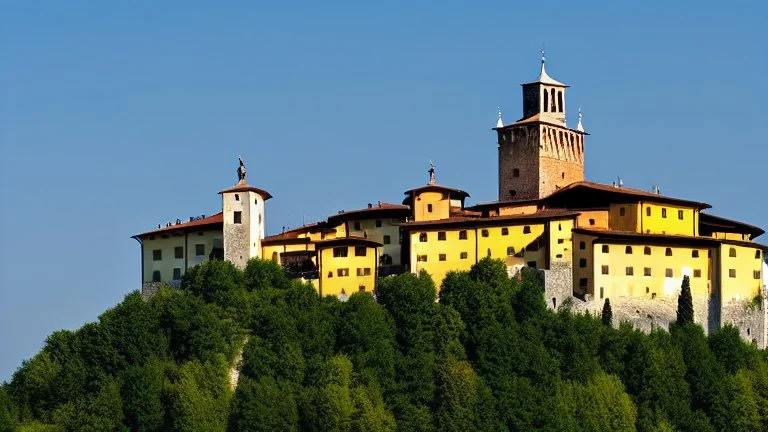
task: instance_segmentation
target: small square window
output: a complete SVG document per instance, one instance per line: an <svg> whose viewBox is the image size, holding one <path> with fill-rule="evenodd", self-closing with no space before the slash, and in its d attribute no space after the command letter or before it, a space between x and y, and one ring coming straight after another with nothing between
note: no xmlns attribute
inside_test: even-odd
<svg viewBox="0 0 768 432"><path fill-rule="evenodd" d="M371 274L371 269L369 268L357 268L357 276L370 276Z"/></svg>
<svg viewBox="0 0 768 432"><path fill-rule="evenodd" d="M376 220L375 222L375 226L378 227L382 227L382 220Z"/></svg>
<svg viewBox="0 0 768 432"><path fill-rule="evenodd" d="M427 242L428 240L428 234L426 233L420 233L419 237L419 241L422 242Z"/></svg>
<svg viewBox="0 0 768 432"><path fill-rule="evenodd" d="M383 244L391 244L391 236L389 235L384 235L383 238Z"/></svg>
<svg viewBox="0 0 768 432"><path fill-rule="evenodd" d="M644 254L647 255L651 255L651 248L647 246L645 247L644 248Z"/></svg>
<svg viewBox="0 0 768 432"><path fill-rule="evenodd" d="M652 276L652 271L650 267L645 267L644 270L644 276Z"/></svg>
<svg viewBox="0 0 768 432"><path fill-rule="evenodd" d="M753 278L759 280L761 278L761 274L760 270L754 270L753 273Z"/></svg>
<svg viewBox="0 0 768 432"><path fill-rule="evenodd" d="M463 230L459 231L459 239L462 240L466 240L467 238L467 232L466 230Z"/></svg>
<svg viewBox="0 0 768 432"><path fill-rule="evenodd" d="M734 248L730 248L729 251L729 257L735 257L737 256L736 249Z"/></svg>
<svg viewBox="0 0 768 432"><path fill-rule="evenodd" d="M160 282L161 280L161 272L157 270L154 270L152 274L152 282Z"/></svg>
<svg viewBox="0 0 768 432"><path fill-rule="evenodd" d="M181 278L181 268L174 268L173 271L173 275L172 279L175 281L180 280Z"/></svg>
<svg viewBox="0 0 768 432"><path fill-rule="evenodd" d="M364 285L360 285L358 289L358 292L364 292L366 291L366 287Z"/></svg>
<svg viewBox="0 0 768 432"><path fill-rule="evenodd" d="M438 241L445 241L446 239L446 233L445 231L441 231L439 232L438 233Z"/></svg>
<svg viewBox="0 0 768 432"><path fill-rule="evenodd" d="M156 250L153 250L153 261L158 261L162 260L162 250L158 249L154 249Z"/></svg>
<svg viewBox="0 0 768 432"><path fill-rule="evenodd" d="M235 194L235 199L236 201L240 201L240 199L239 194Z"/></svg>
<svg viewBox="0 0 768 432"><path fill-rule="evenodd" d="M460 259L467 259L468 257L468 253L466 252L461 252L460 255Z"/></svg>
<svg viewBox="0 0 768 432"><path fill-rule="evenodd" d="M679 220L683 220L684 216L683 210L678 210L678 218Z"/></svg>
<svg viewBox="0 0 768 432"><path fill-rule="evenodd" d="M579 263L579 267L582 268L586 268L587 266L587 262L586 258L580 258Z"/></svg>
<svg viewBox="0 0 768 432"><path fill-rule="evenodd" d="M516 250L515 247L511 246L507 247L507 256L513 256L516 254Z"/></svg>
<svg viewBox="0 0 768 432"><path fill-rule="evenodd" d="M602 253L609 253L609 246L607 245L602 245Z"/></svg>
<svg viewBox="0 0 768 432"><path fill-rule="evenodd" d="M588 278L581 278L579 281L579 287L582 289L587 289L588 287Z"/></svg>
<svg viewBox="0 0 768 432"><path fill-rule="evenodd" d="M734 269L729 269L729 278L736 278L736 270Z"/></svg>
<svg viewBox="0 0 768 432"><path fill-rule="evenodd" d="M559 238L557 242L558 244L562 244L564 243L564 239L560 238L560 240Z"/></svg>
<svg viewBox="0 0 768 432"><path fill-rule="evenodd" d="M633 253L632 248L631 246L626 246L625 250L625 254L631 254Z"/></svg>
<svg viewBox="0 0 768 432"><path fill-rule="evenodd" d="M439 261L446 261L446 254L439 254Z"/></svg>
<svg viewBox="0 0 768 432"><path fill-rule="evenodd" d="M692 257L694 258L698 258L699 256L699 251L697 250L692 250Z"/></svg>
<svg viewBox="0 0 768 432"><path fill-rule="evenodd" d="M431 213L433 210L433 208L432 204L427 204L427 212Z"/></svg>
<svg viewBox="0 0 768 432"><path fill-rule="evenodd" d="M672 251L672 249L670 248L666 248L665 252L665 256L673 256Z"/></svg>
<svg viewBox="0 0 768 432"><path fill-rule="evenodd" d="M693 277L696 278L700 278L702 273L700 269L694 269L693 272Z"/></svg>
<svg viewBox="0 0 768 432"><path fill-rule="evenodd" d="M528 263L527 261L527 266L531 268L537 268L537 262L535 261L529 261Z"/></svg>
<svg viewBox="0 0 768 432"><path fill-rule="evenodd" d="M523 231L524 234L528 234L531 233L531 229L530 226L524 226Z"/></svg>
<svg viewBox="0 0 768 432"><path fill-rule="evenodd" d="M755 258L757 259L761 259L761 252L760 250L756 250L755 253Z"/></svg>
<svg viewBox="0 0 768 432"><path fill-rule="evenodd" d="M427 255L417 255L417 262L427 262Z"/></svg>
<svg viewBox="0 0 768 432"><path fill-rule="evenodd" d="M233 214L233 223L236 224L241 224L242 222L242 212L240 211L234 211Z"/></svg>
<svg viewBox="0 0 768 432"><path fill-rule="evenodd" d="M356 246L355 249L355 256L359 256L362 257L367 255L367 248L364 246Z"/></svg>
<svg viewBox="0 0 768 432"><path fill-rule="evenodd" d="M666 218L667 216L667 210L666 208L662 208L662 218Z"/></svg>
<svg viewBox="0 0 768 432"><path fill-rule="evenodd" d="M589 225L594 226L595 224L595 219L589 219Z"/></svg>
<svg viewBox="0 0 768 432"><path fill-rule="evenodd" d="M630 267L626 267L625 272L626 275L629 276L633 276L634 272L633 267L629 266Z"/></svg>
<svg viewBox="0 0 768 432"><path fill-rule="evenodd" d="M520 173L520 172L518 168L514 168L513 171L513 177L519 177Z"/></svg>
<svg viewBox="0 0 768 432"><path fill-rule="evenodd" d="M507 236L509 233L509 231L507 227L503 227L502 229L501 227L501 235L503 236Z"/></svg>
<svg viewBox="0 0 768 432"><path fill-rule="evenodd" d="M579 244L579 249L581 250L585 250L586 248L586 243L583 241L582 240Z"/></svg>
<svg viewBox="0 0 768 432"><path fill-rule="evenodd" d="M665 269L665 277L670 278L674 277L674 274L673 269L669 268Z"/></svg>
<svg viewBox="0 0 768 432"><path fill-rule="evenodd" d="M359 231L361 230L361 223L359 221L355 221L353 225L354 226L354 230Z"/></svg>
<svg viewBox="0 0 768 432"><path fill-rule="evenodd" d="M174 255L175 259L183 259L183 248L182 246L178 246L174 248Z"/></svg>
<svg viewBox="0 0 768 432"><path fill-rule="evenodd" d="M195 254L197 257L206 255L205 254L205 244L196 244L195 247Z"/></svg>
<svg viewBox="0 0 768 432"><path fill-rule="evenodd" d="M334 248L333 249L333 256L336 258L343 257L347 257L348 255L348 248L346 247L336 247Z"/></svg>
<svg viewBox="0 0 768 432"><path fill-rule="evenodd" d="M489 235L489 233L487 229L483 229L481 232L482 237L488 237Z"/></svg>
<svg viewBox="0 0 768 432"><path fill-rule="evenodd" d="M337 276L340 277L345 277L349 276L349 269L347 268L341 268L337 269Z"/></svg>
<svg viewBox="0 0 768 432"><path fill-rule="evenodd" d="M620 207L619 210L619 216L624 216L626 215L626 211L625 207Z"/></svg>
<svg viewBox="0 0 768 432"><path fill-rule="evenodd" d="M601 268L601 274L606 275L610 274L609 273L609 266L607 265L602 265Z"/></svg>
<svg viewBox="0 0 768 432"><path fill-rule="evenodd" d="M650 206L648 207L646 207L646 216L651 216L651 211L652 211Z"/></svg>

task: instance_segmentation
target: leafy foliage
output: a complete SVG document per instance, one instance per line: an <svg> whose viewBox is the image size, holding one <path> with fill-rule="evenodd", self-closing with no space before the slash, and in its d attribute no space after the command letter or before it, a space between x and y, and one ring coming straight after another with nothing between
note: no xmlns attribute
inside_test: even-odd
<svg viewBox="0 0 768 432"><path fill-rule="evenodd" d="M692 324L694 321L694 315L692 297L690 286L690 281L689 276L684 275L681 287L681 292L678 299L677 316L677 324L682 326L683 325Z"/></svg>
<svg viewBox="0 0 768 432"><path fill-rule="evenodd" d="M124 301L76 331L57 331L50 335L40 353L23 363L9 383L0 386L0 431L301 431L376 432L413 431L665 431L768 430L768 362L764 353L742 341L736 328L726 326L708 337L694 321L688 279L683 282L676 325L644 335L624 322L613 329L610 302L606 299L602 316L573 315L567 307L553 313L545 306L541 281L536 271L525 271L520 280L508 278L504 262L484 258L467 272L450 272L441 285L439 302L435 285L426 272L381 278L375 297L365 293L354 293L346 302L318 296L312 287L287 278L280 267L269 261L251 260L243 271L224 261L209 261L186 272L180 289L162 288L149 302L132 292ZM242 353L238 386L231 388L230 373L238 353Z"/></svg>

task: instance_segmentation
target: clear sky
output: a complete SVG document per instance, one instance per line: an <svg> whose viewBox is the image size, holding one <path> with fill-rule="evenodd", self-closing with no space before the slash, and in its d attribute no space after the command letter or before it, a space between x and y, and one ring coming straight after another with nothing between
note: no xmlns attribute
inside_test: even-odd
<svg viewBox="0 0 768 432"><path fill-rule="evenodd" d="M276 196L266 204L268 234L376 201L400 202L404 190L426 183L429 159L436 161L438 182L469 191L471 204L495 199L497 191L496 107L501 105L506 122L521 117L521 84L537 76L540 48L545 44L549 75L570 85L566 99L568 124L575 127L578 106L583 108L586 130L586 176L591 180L610 183L620 175L627 186L648 190L657 183L665 194L712 203L712 213L768 227L766 198L768 58L765 2L514 2L508 1L462 2L233 2L214 8L201 2L4 1L0 1L0 364L0 381L8 379L24 358L34 355L52 330L78 328L140 286L139 244L129 237L168 221L220 210L218 191L235 183L238 154L247 162L249 182Z"/></svg>

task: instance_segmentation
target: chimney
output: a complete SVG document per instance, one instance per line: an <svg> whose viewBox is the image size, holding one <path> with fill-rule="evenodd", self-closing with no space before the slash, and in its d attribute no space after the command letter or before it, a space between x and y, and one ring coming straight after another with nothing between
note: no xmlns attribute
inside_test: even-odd
<svg viewBox="0 0 768 432"><path fill-rule="evenodd" d="M372 203L368 203L368 209L371 209L373 207Z"/></svg>

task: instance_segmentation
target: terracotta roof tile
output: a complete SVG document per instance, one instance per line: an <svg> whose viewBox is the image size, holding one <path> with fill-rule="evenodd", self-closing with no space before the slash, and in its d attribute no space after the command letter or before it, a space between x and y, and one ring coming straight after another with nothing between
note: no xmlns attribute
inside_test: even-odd
<svg viewBox="0 0 768 432"><path fill-rule="evenodd" d="M218 193L221 194L231 192L238 192L251 191L256 193L260 195L265 201L273 197L269 192L255 187L249 184L243 180L242 180L234 186L223 190Z"/></svg>
<svg viewBox="0 0 768 432"><path fill-rule="evenodd" d="M681 199L627 187L623 186L619 187L586 181L572 183L564 187L541 199L543 203L554 201L563 196L578 190L586 190L599 191L615 195L621 195L642 198L646 198L653 201L670 203L694 207L701 209L712 208L709 204L705 203Z"/></svg>
<svg viewBox="0 0 768 432"><path fill-rule="evenodd" d="M169 226L164 227L133 236L134 237L140 237L150 235L169 233L180 230L197 229L207 229L214 228L218 225L218 229L223 229L223 213L220 212L211 216L177 224L173 224Z"/></svg>
<svg viewBox="0 0 768 432"><path fill-rule="evenodd" d="M441 226L452 225L493 225L509 221L544 220L558 218L566 218L575 217L580 213L567 210L551 209L553 210L541 210L535 213L514 215L507 215L483 218L481 217L471 217L461 216L451 217L444 219L428 221L419 221L407 222L399 225L405 227Z"/></svg>

